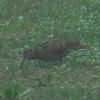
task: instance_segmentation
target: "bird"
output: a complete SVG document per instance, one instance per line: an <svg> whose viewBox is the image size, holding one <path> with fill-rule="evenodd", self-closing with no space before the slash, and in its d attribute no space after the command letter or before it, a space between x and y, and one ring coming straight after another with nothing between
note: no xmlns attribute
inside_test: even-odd
<svg viewBox="0 0 100 100"><path fill-rule="evenodd" d="M75 50L81 49L85 49L86 47L86 45L81 44L79 40L73 40L57 39L54 39L46 41L42 43L41 43L35 47L34 48L30 48L24 51L23 60L21 64L21 66L22 66L25 60L25 59L32 60L36 60L51 61L62 61L64 57L70 53L71 52Z"/></svg>

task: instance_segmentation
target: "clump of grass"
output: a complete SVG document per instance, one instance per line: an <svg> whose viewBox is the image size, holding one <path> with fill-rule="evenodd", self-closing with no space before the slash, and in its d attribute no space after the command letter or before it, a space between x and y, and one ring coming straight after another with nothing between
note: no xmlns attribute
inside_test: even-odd
<svg viewBox="0 0 100 100"><path fill-rule="evenodd" d="M3 88L3 96L4 100L18 100L18 96L20 91L19 87L16 83L10 82L11 83L7 83Z"/></svg>

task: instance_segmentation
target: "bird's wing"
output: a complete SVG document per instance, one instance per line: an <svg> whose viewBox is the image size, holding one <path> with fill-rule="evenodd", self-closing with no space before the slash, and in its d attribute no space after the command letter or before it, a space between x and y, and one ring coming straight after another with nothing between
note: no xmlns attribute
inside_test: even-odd
<svg viewBox="0 0 100 100"><path fill-rule="evenodd" d="M38 46L40 48L43 50L52 54L57 54L62 53L66 51L65 42L66 41L57 40L53 40L51 41L47 41Z"/></svg>

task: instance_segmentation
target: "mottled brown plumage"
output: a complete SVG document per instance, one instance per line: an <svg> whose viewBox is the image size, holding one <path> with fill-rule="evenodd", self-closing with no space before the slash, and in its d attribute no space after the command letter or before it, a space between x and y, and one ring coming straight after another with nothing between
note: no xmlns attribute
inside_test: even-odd
<svg viewBox="0 0 100 100"><path fill-rule="evenodd" d="M59 40L50 40L52 41L47 41L41 44L34 48L31 48L25 51L25 58L29 59L33 59L46 60L52 60L50 61L57 60L62 60L63 57L67 55L65 54L67 54L73 50L82 49L86 48L85 47L84 45L81 45L79 41L73 41Z"/></svg>
<svg viewBox="0 0 100 100"><path fill-rule="evenodd" d="M74 50L81 49L87 48L86 47L86 46L81 44L79 41L75 40L69 40L71 41L64 40L57 39L53 40L47 41L43 43L42 43L36 47L34 48L27 49L24 53L24 56L23 63L25 59L30 59L34 60L39 59L37 60L52 61L62 61L63 57L67 55L69 53Z"/></svg>

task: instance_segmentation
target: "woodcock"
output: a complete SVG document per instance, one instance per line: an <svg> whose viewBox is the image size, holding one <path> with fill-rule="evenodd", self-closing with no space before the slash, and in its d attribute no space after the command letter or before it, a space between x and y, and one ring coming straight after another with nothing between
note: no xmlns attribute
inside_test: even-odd
<svg viewBox="0 0 100 100"><path fill-rule="evenodd" d="M27 49L24 53L24 57L22 58L24 58L22 63L23 63L25 59L34 60L39 59L37 60L52 61L61 61L64 59L62 58L66 56L66 55L74 50L81 49L85 49L86 47L86 46L81 44L80 41L76 40L72 40L68 41L67 40L53 39L55 40L50 40L40 44L40 45L37 46L33 48Z"/></svg>

